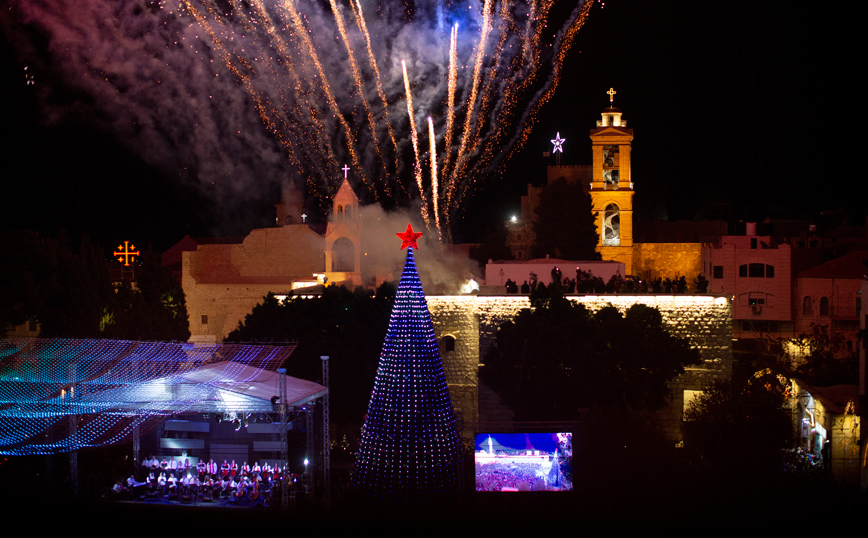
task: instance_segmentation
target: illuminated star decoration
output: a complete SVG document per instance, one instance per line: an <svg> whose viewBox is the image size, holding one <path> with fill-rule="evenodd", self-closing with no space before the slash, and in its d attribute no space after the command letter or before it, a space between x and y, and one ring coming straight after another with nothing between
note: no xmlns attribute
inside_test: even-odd
<svg viewBox="0 0 868 538"><path fill-rule="evenodd" d="M551 140L554 146L553 153L557 153L559 152L563 153L563 143L565 142L565 138L561 138L558 131L556 138Z"/></svg>
<svg viewBox="0 0 868 538"><path fill-rule="evenodd" d="M423 235L422 233L417 233L412 230L411 224L408 224L407 230L402 233L396 233L396 236L402 240L401 250L408 247L418 250L417 239Z"/></svg>

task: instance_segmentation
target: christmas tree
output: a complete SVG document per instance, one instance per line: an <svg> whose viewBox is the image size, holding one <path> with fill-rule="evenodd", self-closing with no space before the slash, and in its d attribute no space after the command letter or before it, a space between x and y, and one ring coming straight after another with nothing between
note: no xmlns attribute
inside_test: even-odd
<svg viewBox="0 0 868 538"><path fill-rule="evenodd" d="M406 232L397 234L403 241L402 248L409 247L383 347L354 469L353 483L361 493L381 501L413 504L454 500L459 488L461 445L457 432L452 404L449 396L441 359L426 300L417 271L413 253L419 233L414 233L409 225Z"/></svg>

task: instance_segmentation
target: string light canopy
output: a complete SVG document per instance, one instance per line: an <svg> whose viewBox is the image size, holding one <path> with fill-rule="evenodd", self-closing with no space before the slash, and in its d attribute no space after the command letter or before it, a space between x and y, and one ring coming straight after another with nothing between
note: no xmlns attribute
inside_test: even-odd
<svg viewBox="0 0 868 538"><path fill-rule="evenodd" d="M0 339L0 455L54 454L121 442L137 427L144 428L158 424L169 415L190 412L233 412L268 413L273 411L272 397L278 395L278 369L294 349L296 345L219 344L200 346L184 343L105 340L49 339ZM301 404L322 395L326 390L316 383L291 378L290 400Z"/></svg>
<svg viewBox="0 0 868 538"><path fill-rule="evenodd" d="M353 472L353 484L363 494L384 502L414 504L454 500L459 490L461 446L434 330L414 259L414 251L419 235L409 225L407 231L398 235L407 249L407 255L383 347Z"/></svg>

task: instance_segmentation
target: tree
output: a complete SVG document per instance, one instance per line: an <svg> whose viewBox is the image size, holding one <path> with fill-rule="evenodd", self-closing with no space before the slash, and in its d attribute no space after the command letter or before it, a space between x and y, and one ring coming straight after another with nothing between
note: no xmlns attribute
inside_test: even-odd
<svg viewBox="0 0 868 538"><path fill-rule="evenodd" d="M778 377L766 368L745 381L731 380L717 382L693 401L685 412L685 447L702 469L722 479L749 476L760 477L780 470L784 450L792 445L793 431L791 413L785 406L783 387Z"/></svg>
<svg viewBox="0 0 868 538"><path fill-rule="evenodd" d="M77 251L72 249L65 234L61 233L57 239L41 238L33 232L23 231L3 235L0 239L2 257L0 265L0 327L21 323L29 318L38 320L42 337L135 339L142 340L185 340L189 338L187 314L183 291L168 269L161 266L159 256L149 250L142 255L136 267L137 282L135 288L129 281L114 287L110 277L108 261L103 250L85 236L81 237Z"/></svg>
<svg viewBox="0 0 868 538"><path fill-rule="evenodd" d="M495 226L490 226L486 228L482 241L478 246L471 247L469 251L469 257L477 262L480 267L484 267L490 260L509 260L513 259L512 252L505 242L507 242L508 232L503 222Z"/></svg>
<svg viewBox="0 0 868 538"><path fill-rule="evenodd" d="M579 182L568 182L564 177L554 181L543 190L539 205L536 210L537 216L534 226L535 238L533 257L543 258L547 255L558 258L572 260L586 260L599 259L599 255L595 251L598 239L590 195Z"/></svg>
<svg viewBox="0 0 868 538"><path fill-rule="evenodd" d="M40 336L47 337L80 338L94 338L103 337L101 322L113 295L113 290L106 258L102 249L83 235L80 240L78 252L69 247L66 234L61 233L57 240L47 239L42 244L53 263L54 279L55 285L44 289L44 303L37 315L40 325Z"/></svg>
<svg viewBox="0 0 868 538"><path fill-rule="evenodd" d="M859 369L858 347L850 345L844 336L836 332L830 332L828 325L812 324L810 332L801 334L796 338L771 341L768 352L764 354L762 366L766 365L790 377L795 377L813 386L829 386L841 384L857 384Z"/></svg>
<svg viewBox="0 0 868 538"><path fill-rule="evenodd" d="M455 418L433 326L410 245L389 323L366 416L353 474L353 484L365 495L382 501L411 504L453 501L458 493L460 484L461 444L456 428Z"/></svg>
<svg viewBox="0 0 868 538"><path fill-rule="evenodd" d="M298 346L286 365L288 374L307 379L319 379L321 372L320 355L330 355L331 409L334 422L360 423L370 396L378 358L389 321L395 290L393 283L385 283L372 295L359 287L353 292L342 286L327 286L320 297L309 298L291 297L281 303L272 295L267 295L225 340L239 342L261 341L278 342L297 341Z"/></svg>
<svg viewBox="0 0 868 538"><path fill-rule="evenodd" d="M550 286L531 295L532 308L522 310L513 320L502 325L486 355L479 378L511 406L520 420L573 420L580 408L607 406L636 409L660 407L669 391L668 382L684 371L684 365L699 363L699 354L684 341L672 336L666 331L659 311L644 305L633 305L623 316L615 307L607 306L592 314L583 305L564 298L557 286Z"/></svg>
<svg viewBox="0 0 868 538"><path fill-rule="evenodd" d="M7 327L22 324L30 318L36 318L44 307L45 299L48 292L57 288L56 276L56 260L51 257L42 240L36 233L28 230L0 233L0 332L5 332Z"/></svg>

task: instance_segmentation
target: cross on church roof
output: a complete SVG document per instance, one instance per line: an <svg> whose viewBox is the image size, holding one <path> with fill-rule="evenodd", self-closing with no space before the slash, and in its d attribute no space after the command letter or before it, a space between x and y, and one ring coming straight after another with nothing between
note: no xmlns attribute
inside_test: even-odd
<svg viewBox="0 0 868 538"><path fill-rule="evenodd" d="M347 179L347 175L350 168L345 164L343 168L342 169L344 172L344 178Z"/></svg>
<svg viewBox="0 0 868 538"><path fill-rule="evenodd" d="M610 100L610 104L612 104L614 95L617 93L611 86L610 89L606 92L609 96Z"/></svg>

